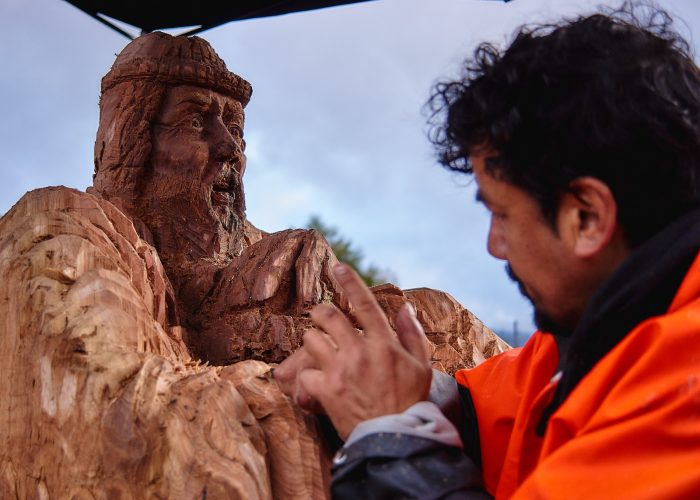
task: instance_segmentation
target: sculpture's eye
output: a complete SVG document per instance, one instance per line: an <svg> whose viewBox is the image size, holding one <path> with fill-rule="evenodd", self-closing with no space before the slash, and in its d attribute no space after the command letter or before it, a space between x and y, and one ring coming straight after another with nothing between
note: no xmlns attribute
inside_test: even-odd
<svg viewBox="0 0 700 500"><path fill-rule="evenodd" d="M193 117L191 121L191 127L197 130L201 130L203 127L203 120L201 116L197 115L197 116Z"/></svg>
<svg viewBox="0 0 700 500"><path fill-rule="evenodd" d="M243 134L242 129L237 125L232 125L228 127L231 134L233 137L238 139L242 138Z"/></svg>

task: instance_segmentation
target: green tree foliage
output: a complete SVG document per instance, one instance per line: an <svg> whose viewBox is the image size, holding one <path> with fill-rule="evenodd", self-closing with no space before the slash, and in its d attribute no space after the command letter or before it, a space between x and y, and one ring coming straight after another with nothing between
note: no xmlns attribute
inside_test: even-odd
<svg viewBox="0 0 700 500"><path fill-rule="evenodd" d="M372 264L366 265L363 264L364 255L361 250L354 248L351 241L338 234L338 228L328 226L321 221L320 216L312 215L307 224L307 228L317 230L324 236L331 246L338 260L351 266L356 270L368 286L372 286L390 281L389 274Z"/></svg>

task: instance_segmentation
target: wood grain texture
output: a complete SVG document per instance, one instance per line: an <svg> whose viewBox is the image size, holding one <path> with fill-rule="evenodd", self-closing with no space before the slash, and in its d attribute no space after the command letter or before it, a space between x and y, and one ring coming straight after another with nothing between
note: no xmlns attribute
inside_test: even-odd
<svg viewBox="0 0 700 500"><path fill-rule="evenodd" d="M5 283L0 304L3 343L0 352L0 423L3 446L0 452L0 498L202 498L319 498L325 495L314 429L264 375L270 366L253 361L226 368L208 366L191 358L182 339L182 327L167 324L165 310L169 285L155 250L138 237L131 222L109 202L67 188L48 188L27 193L0 221L0 275ZM275 476L286 480L271 481L270 469L278 472Z"/></svg>

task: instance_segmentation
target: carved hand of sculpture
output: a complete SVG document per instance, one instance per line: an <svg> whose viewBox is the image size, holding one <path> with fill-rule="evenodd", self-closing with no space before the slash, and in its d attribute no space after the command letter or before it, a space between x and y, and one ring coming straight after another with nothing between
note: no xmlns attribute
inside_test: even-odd
<svg viewBox="0 0 700 500"><path fill-rule="evenodd" d="M234 260L222 273L214 294L215 300L222 308L235 309L264 305L279 311L284 311L294 315L304 313L310 306L324 302L335 302L343 309L347 309L347 302L332 272L332 267L338 262L331 248L321 234L314 230L288 230L271 234L262 240L244 250L241 256Z"/></svg>
<svg viewBox="0 0 700 500"><path fill-rule="evenodd" d="M344 312L349 312L347 300L331 270L338 262L325 238L314 230L288 230L268 235L246 249L225 268L221 270L211 294L198 309L195 320L201 341L195 347L205 359L216 364L225 364L239 359L258 357L278 362L290 355L301 343L301 336L310 323L307 310L312 306L321 303L334 303Z"/></svg>

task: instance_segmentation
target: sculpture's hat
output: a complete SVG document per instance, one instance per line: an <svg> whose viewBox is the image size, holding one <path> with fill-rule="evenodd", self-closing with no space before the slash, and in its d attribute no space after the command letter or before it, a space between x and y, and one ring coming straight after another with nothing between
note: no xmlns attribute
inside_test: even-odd
<svg viewBox="0 0 700 500"><path fill-rule="evenodd" d="M126 81L143 80L177 85L188 84L211 89L230 96L241 102L244 107L248 102L253 89L247 81L228 70L224 62L206 41L198 37L173 36L160 32L154 32L139 37L127 45L117 57L111 69L102 79L101 90L103 94L118 84Z"/></svg>

